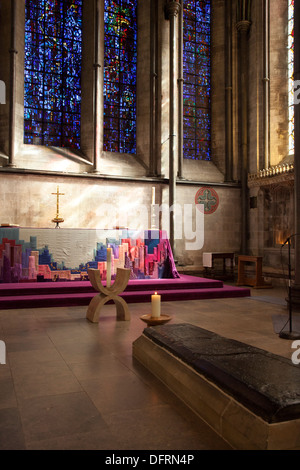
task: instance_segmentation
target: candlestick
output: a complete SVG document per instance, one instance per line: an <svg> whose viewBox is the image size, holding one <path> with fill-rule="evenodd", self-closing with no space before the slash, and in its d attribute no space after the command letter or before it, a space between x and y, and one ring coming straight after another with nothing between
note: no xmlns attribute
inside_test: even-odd
<svg viewBox="0 0 300 470"><path fill-rule="evenodd" d="M110 287L111 285L111 253L112 249L111 248L107 248L107 274L106 283L106 287Z"/></svg>
<svg viewBox="0 0 300 470"><path fill-rule="evenodd" d="M155 205L155 187L152 187L152 194L151 211L151 229L156 229L156 222Z"/></svg>
<svg viewBox="0 0 300 470"><path fill-rule="evenodd" d="M151 296L152 316L151 314L152 318L158 318L160 317L161 303L161 296L157 294L157 292Z"/></svg>
<svg viewBox="0 0 300 470"><path fill-rule="evenodd" d="M152 187L152 205L156 204L155 203L155 187Z"/></svg>

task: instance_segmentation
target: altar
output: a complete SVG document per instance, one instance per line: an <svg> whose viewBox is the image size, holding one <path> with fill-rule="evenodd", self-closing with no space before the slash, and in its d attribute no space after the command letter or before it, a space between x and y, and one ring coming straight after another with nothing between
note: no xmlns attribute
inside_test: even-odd
<svg viewBox="0 0 300 470"><path fill-rule="evenodd" d="M69 281L88 280L87 270L91 268L100 270L101 280L106 281L107 269L107 248L111 247L111 279L114 281L118 267L130 269L130 279L147 279L180 278L176 268L170 244L165 231L157 230L103 229L42 228L16 227L0 227L0 283L7 283L58 281Z"/></svg>

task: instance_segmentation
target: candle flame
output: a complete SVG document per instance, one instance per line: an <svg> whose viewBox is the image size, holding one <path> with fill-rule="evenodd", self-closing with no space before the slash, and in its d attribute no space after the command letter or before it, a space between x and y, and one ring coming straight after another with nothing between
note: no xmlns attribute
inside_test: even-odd
<svg viewBox="0 0 300 470"><path fill-rule="evenodd" d="M155 292L155 295L157 295L157 292Z"/></svg>

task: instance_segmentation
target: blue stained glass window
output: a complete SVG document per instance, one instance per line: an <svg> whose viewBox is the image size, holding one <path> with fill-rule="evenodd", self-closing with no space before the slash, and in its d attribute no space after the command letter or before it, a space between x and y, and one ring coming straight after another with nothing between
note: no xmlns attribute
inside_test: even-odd
<svg viewBox="0 0 300 470"><path fill-rule="evenodd" d="M82 28L82 0L25 0L25 44L24 89L24 142L28 144L75 148L80 148L81 93Z"/></svg>
<svg viewBox="0 0 300 470"><path fill-rule="evenodd" d="M210 0L193 0L189 1L183 1L183 76L184 80L183 91L183 155L185 159L204 160L211 160L211 121L210 112L211 90L211 65L210 46L211 24L211 4Z"/></svg>
<svg viewBox="0 0 300 470"><path fill-rule="evenodd" d="M136 82L137 60L137 0L104 0L104 11L105 36L104 47L104 139L103 148L107 151L126 153L136 153Z"/></svg>

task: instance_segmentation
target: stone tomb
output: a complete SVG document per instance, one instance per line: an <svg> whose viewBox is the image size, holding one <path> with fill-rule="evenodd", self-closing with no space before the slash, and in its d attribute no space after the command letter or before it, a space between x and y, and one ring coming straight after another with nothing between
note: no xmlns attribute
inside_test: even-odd
<svg viewBox="0 0 300 470"><path fill-rule="evenodd" d="M300 449L300 368L290 360L240 342L226 338L190 324L169 324L145 328L144 332L133 344L133 357L141 363L159 379L202 419L206 422L226 441L236 450L277 450Z"/></svg>

